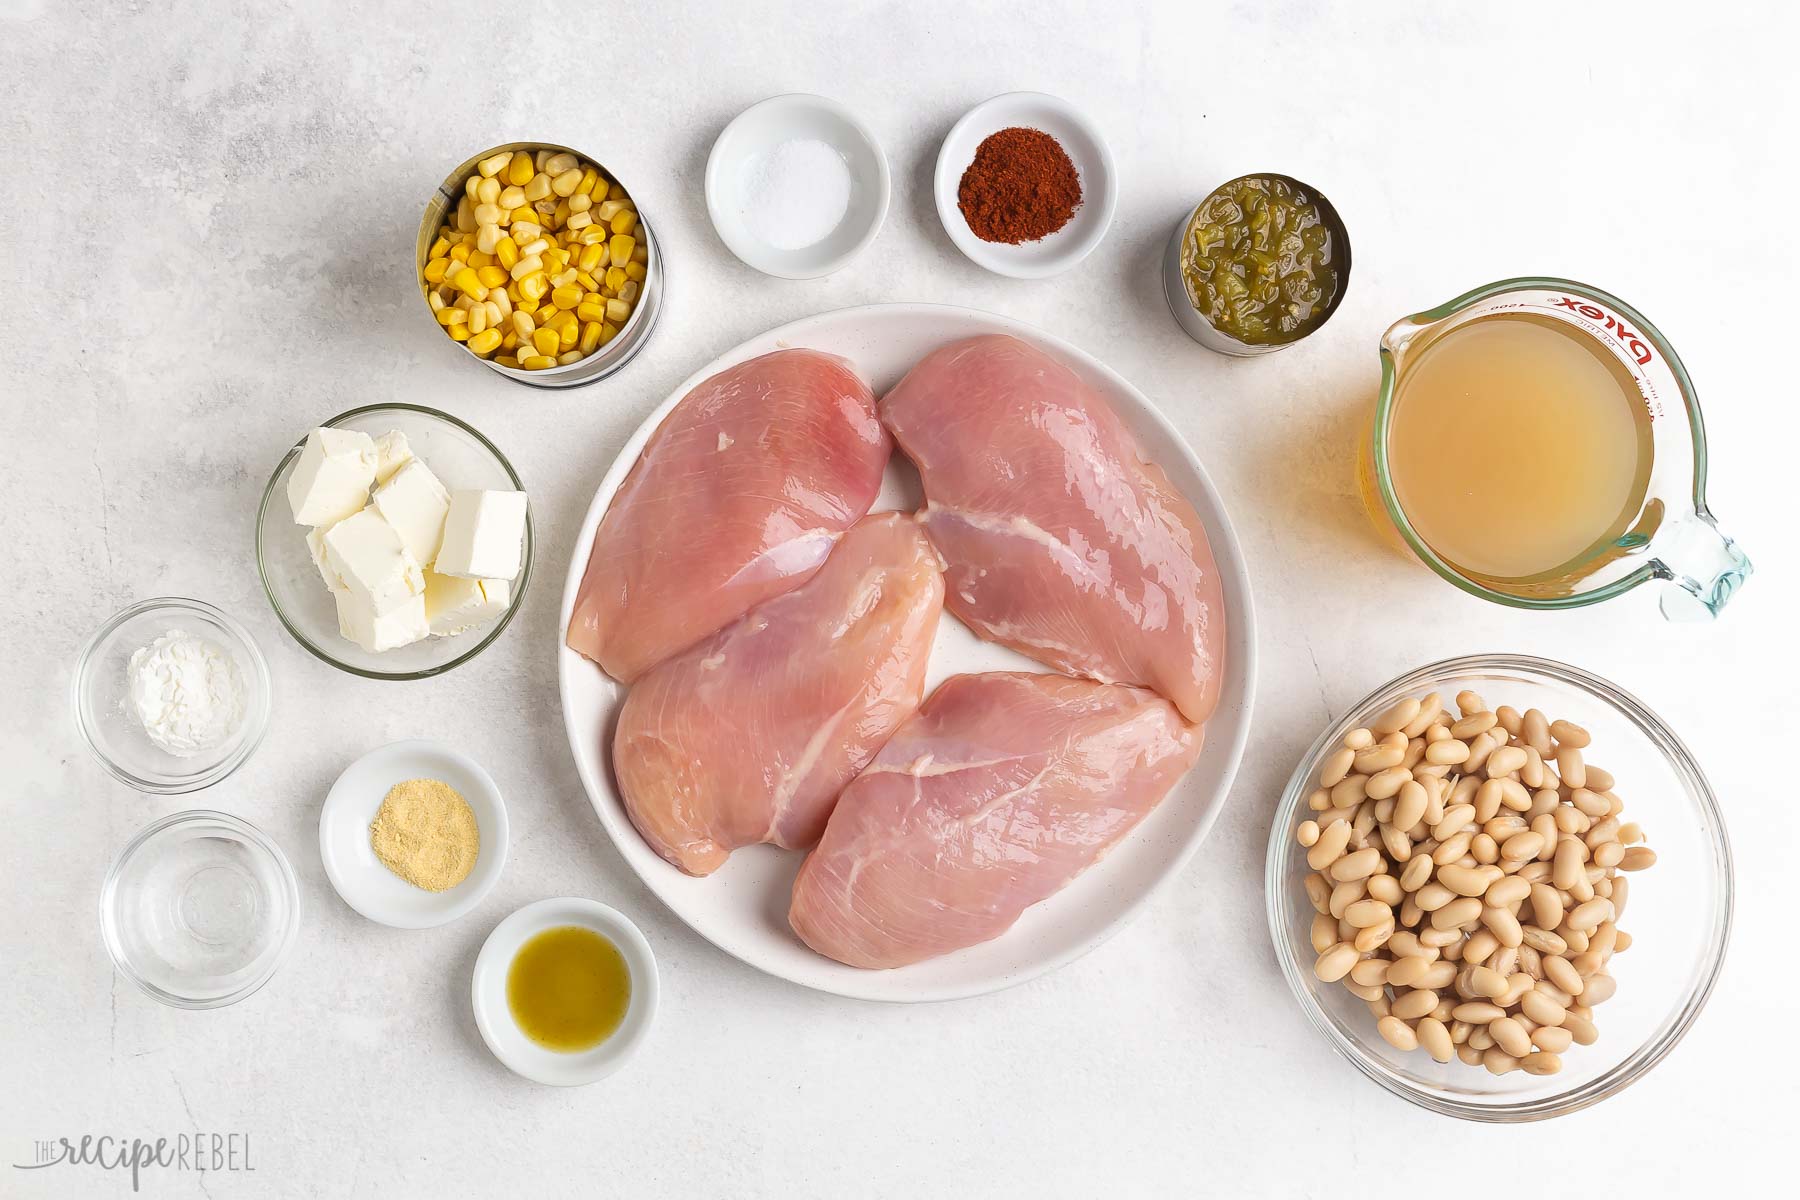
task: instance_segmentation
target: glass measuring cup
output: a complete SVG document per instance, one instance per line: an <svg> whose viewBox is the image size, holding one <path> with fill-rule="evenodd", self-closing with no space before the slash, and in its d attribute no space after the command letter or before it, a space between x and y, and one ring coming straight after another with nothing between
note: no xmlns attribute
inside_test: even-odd
<svg viewBox="0 0 1800 1200"><path fill-rule="evenodd" d="M1643 316L1619 299L1589 285L1553 278L1515 278L1476 288L1439 307L1398 320L1381 338L1382 383L1359 463L1359 484L1372 518L1436 573L1468 592L1502 604L1529 609L1564 609L1598 603L1655 578L1670 584L1660 596L1663 615L1676 621L1714 617L1753 570L1747 556L1718 528L1705 500L1707 449L1696 389L1670 344ZM1479 319L1510 313L1558 323L1616 361L1639 391L1649 421L1650 467L1642 498L1621 525L1556 570L1525 580L1500 580L1466 572L1436 552L1419 533L1399 499L1389 455L1389 436L1402 381L1422 353L1446 334Z"/></svg>

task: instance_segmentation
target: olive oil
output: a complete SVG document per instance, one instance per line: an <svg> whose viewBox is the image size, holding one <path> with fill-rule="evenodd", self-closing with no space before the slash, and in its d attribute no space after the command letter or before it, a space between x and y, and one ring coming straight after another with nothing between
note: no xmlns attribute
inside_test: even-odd
<svg viewBox="0 0 1800 1200"><path fill-rule="evenodd" d="M517 1026L533 1041L548 1049L568 1053L590 1050L617 1032L630 1005L632 977L622 954L614 944L590 928L563 925L544 930L523 943L508 968L506 987L508 1007Z"/></svg>
<svg viewBox="0 0 1800 1200"><path fill-rule="evenodd" d="M1438 556L1462 573L1501 590L1538 594L1559 590L1619 551L1612 545L1636 519L1647 492L1653 456L1649 416L1630 371L1591 338L1555 319L1521 313L1500 313L1458 325L1425 346L1400 382L1387 432L1388 469L1399 504L1416 533Z"/></svg>

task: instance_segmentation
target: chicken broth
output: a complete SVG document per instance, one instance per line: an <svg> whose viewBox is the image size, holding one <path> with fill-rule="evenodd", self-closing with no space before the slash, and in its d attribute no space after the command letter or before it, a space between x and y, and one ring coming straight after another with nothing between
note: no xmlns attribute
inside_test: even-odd
<svg viewBox="0 0 1800 1200"><path fill-rule="evenodd" d="M1459 325L1427 345L1408 369L1395 398L1387 439L1389 469L1399 504L1419 537L1456 570L1500 590L1538 593L1577 578L1604 560L1603 547L1626 531L1644 503L1652 460L1651 424L1633 377L1602 345L1562 322L1530 314L1502 313Z"/></svg>

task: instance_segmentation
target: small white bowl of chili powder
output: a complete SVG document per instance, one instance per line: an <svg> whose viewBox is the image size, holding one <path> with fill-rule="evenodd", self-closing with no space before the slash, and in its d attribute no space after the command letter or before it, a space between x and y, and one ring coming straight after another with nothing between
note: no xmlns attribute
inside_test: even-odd
<svg viewBox="0 0 1800 1200"><path fill-rule="evenodd" d="M935 204L947 234L968 259L998 274L1018 278L1042 278L1061 273L1085 258L1103 239L1117 204L1117 174L1112 154L1095 123L1068 102L1042 93L1018 92L996 96L967 112L946 135L937 160L934 181Z"/></svg>

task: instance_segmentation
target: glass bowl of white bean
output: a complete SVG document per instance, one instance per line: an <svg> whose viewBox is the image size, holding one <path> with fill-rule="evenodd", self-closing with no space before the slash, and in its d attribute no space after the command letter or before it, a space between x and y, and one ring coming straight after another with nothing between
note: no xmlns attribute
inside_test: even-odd
<svg viewBox="0 0 1800 1200"><path fill-rule="evenodd" d="M1642 703L1605 680L1565 664L1522 655L1480 655L1438 662L1401 676L1371 693L1313 743L1281 796L1268 846L1266 884L1271 933L1281 968L1304 1012L1333 1048L1376 1084L1427 1109L1469 1120L1522 1123L1576 1112L1640 1080L1675 1047L1698 1016L1717 981L1729 938L1733 899L1731 852L1718 804L1701 769L1678 737Z"/></svg>

